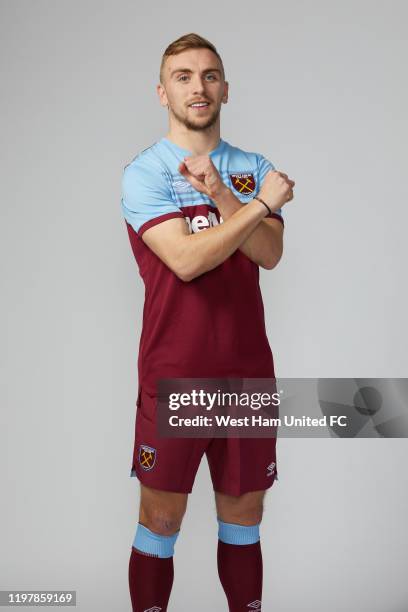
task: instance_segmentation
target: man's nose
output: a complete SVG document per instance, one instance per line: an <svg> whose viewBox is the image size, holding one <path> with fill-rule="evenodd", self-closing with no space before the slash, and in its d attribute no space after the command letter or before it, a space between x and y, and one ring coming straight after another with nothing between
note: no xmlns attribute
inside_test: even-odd
<svg viewBox="0 0 408 612"><path fill-rule="evenodd" d="M204 90L204 80L203 78L199 76L195 76L192 80L192 85L193 93L202 93Z"/></svg>

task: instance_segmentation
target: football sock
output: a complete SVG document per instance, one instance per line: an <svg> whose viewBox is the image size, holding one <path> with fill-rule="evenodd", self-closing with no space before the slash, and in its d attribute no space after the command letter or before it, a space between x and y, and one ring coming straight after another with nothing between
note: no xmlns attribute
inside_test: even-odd
<svg viewBox="0 0 408 612"><path fill-rule="evenodd" d="M219 577L226 595L230 612L241 612L246 609L250 612L261 612L262 582L263 565L259 533L259 525L245 526L219 521L217 560Z"/></svg>
<svg viewBox="0 0 408 612"><path fill-rule="evenodd" d="M166 612L173 583L174 573L173 561L174 547L179 531L170 536L164 536L153 532L139 523L137 529L132 548L129 563L129 586L133 612L144 612L151 609L157 612Z"/></svg>

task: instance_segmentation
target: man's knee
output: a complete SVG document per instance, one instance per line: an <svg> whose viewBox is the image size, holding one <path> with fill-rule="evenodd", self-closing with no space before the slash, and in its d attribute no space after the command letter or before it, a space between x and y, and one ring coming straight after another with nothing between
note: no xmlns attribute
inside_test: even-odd
<svg viewBox="0 0 408 612"><path fill-rule="evenodd" d="M263 515L263 504L264 492L257 491L244 494L240 496L232 496L216 493L216 497L217 515L220 520L227 523L234 523L239 525L248 526L256 525L261 523Z"/></svg>
<svg viewBox="0 0 408 612"><path fill-rule="evenodd" d="M155 508L145 509L141 508L139 522L155 533L167 536L172 535L180 529L183 517L164 508Z"/></svg>
<svg viewBox="0 0 408 612"><path fill-rule="evenodd" d="M158 491L142 487L140 505L139 522L153 532L166 536L170 536L177 532L180 528L186 508L187 500L187 495L170 492Z"/></svg>
<svg viewBox="0 0 408 612"><path fill-rule="evenodd" d="M262 508L255 507L253 508L243 509L239 511L231 509L232 510L225 510L221 513L218 513L218 518L225 522L231 523L235 523L239 525L246 526L250 526L260 524L262 520L263 514Z"/></svg>

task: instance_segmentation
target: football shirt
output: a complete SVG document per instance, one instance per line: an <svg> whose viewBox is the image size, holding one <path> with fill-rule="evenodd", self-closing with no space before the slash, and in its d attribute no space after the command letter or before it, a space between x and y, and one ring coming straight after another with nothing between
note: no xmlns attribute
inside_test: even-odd
<svg viewBox="0 0 408 612"><path fill-rule="evenodd" d="M142 240L143 233L150 227L176 217L184 219L191 233L203 231L223 222L216 204L207 196L194 189L178 171L179 163L192 152L180 147L165 137L140 153L124 168L121 205L131 245L145 288L142 330L139 345L138 370L139 388L154 396L157 392L156 381L161 378L267 378L275 376L272 352L266 334L263 303L259 283L259 267L238 249L226 260L215 268L187 282L180 280ZM244 205L258 193L267 171L276 168L260 154L241 150L220 139L218 146L209 154L223 181ZM269 215L283 222L281 209Z"/></svg>

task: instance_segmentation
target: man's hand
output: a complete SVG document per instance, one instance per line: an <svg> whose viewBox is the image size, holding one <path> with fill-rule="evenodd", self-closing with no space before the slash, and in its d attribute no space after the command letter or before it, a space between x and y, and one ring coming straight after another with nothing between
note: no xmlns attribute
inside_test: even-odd
<svg viewBox="0 0 408 612"><path fill-rule="evenodd" d="M196 156L185 157L178 167L179 171L190 184L198 191L207 195L212 199L219 197L228 188L223 182L214 164L208 155L198 155Z"/></svg>
<svg viewBox="0 0 408 612"><path fill-rule="evenodd" d="M261 189L259 193L259 197L264 200L271 210L273 212L280 208L287 202L293 199L293 188L295 184L286 174L282 172L269 170L264 179Z"/></svg>

